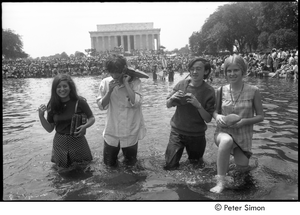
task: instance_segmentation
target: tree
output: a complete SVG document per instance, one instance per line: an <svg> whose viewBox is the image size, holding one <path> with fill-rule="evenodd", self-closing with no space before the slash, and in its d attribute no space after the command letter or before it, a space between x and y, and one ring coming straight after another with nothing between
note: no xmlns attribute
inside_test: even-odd
<svg viewBox="0 0 300 215"><path fill-rule="evenodd" d="M264 31L263 33L262 31L258 38L258 48L262 50L266 49L266 47L269 47L269 35L270 37L269 33Z"/></svg>
<svg viewBox="0 0 300 215"><path fill-rule="evenodd" d="M293 48L297 46L298 42L298 2L261 2L261 9L260 14L258 18L257 25L262 32L259 38L258 42L260 47L271 49L272 48ZM266 34L269 35L268 39L268 43L266 43L265 38Z"/></svg>
<svg viewBox="0 0 300 215"><path fill-rule="evenodd" d="M298 39L296 39L297 37L296 32L291 29L286 29L282 28L274 32L274 35L276 39L275 44L269 44L274 47L285 48L292 49L298 46Z"/></svg>
<svg viewBox="0 0 300 215"><path fill-rule="evenodd" d="M64 52L62 52L60 56L60 58L65 59L65 60L69 59L69 56Z"/></svg>
<svg viewBox="0 0 300 215"><path fill-rule="evenodd" d="M179 48L179 53L184 54L188 54L190 50L189 49L188 45L186 45L186 46L181 48L180 50Z"/></svg>
<svg viewBox="0 0 300 215"><path fill-rule="evenodd" d="M201 34L197 32L193 32L193 33L189 38L189 47L192 53L196 53L197 52L199 47L198 44L199 39L200 35L198 34Z"/></svg>
<svg viewBox="0 0 300 215"><path fill-rule="evenodd" d="M49 56L53 59L60 59L61 57L62 56L58 53L52 56Z"/></svg>
<svg viewBox="0 0 300 215"><path fill-rule="evenodd" d="M179 51L178 47L177 49L176 47L172 52L178 53Z"/></svg>
<svg viewBox="0 0 300 215"><path fill-rule="evenodd" d="M212 29L210 29L207 33L207 37L206 41L208 41L208 43L206 46L209 54L215 54L220 50L226 49L227 50L233 51L233 47L234 39L230 34L230 32L227 25L223 23L219 22L215 24Z"/></svg>
<svg viewBox="0 0 300 215"><path fill-rule="evenodd" d="M256 17L255 12L256 8L258 7L258 3L232 3L219 7L217 11L212 14L206 21L201 29L196 42L194 38L196 34L193 33L193 37L190 36L190 42L193 42L192 46L198 46L198 52L205 52L211 54L215 54L222 50L227 50L233 53L233 45L240 51L244 50L247 46L251 48L257 46L256 39L254 39L258 37L259 33L256 27L255 22ZM194 50L195 50L195 47L190 47Z"/></svg>
<svg viewBox="0 0 300 215"><path fill-rule="evenodd" d="M215 54L215 53L225 49L228 50L233 51L233 47L235 39L233 32L230 28L232 24L232 19L229 12L232 5L225 5L223 6L218 8L218 10L209 17L206 21L201 30L201 39L202 41L201 49L205 49L207 53L211 54ZM229 20L224 20L224 19L228 19ZM203 45L206 47L202 47Z"/></svg>
<svg viewBox="0 0 300 215"><path fill-rule="evenodd" d="M77 58L83 57L86 55L82 52L76 51L75 54L76 59Z"/></svg>
<svg viewBox="0 0 300 215"><path fill-rule="evenodd" d="M234 41L233 45L237 48L238 52L242 52L247 51L246 47L256 47L257 45L256 41L260 33L256 25L257 16L258 16L257 10L259 10L260 3L252 3L241 2L228 5L221 10L223 14L222 18L222 22L228 27L228 36Z"/></svg>
<svg viewBox="0 0 300 215"><path fill-rule="evenodd" d="M19 58L27 58L29 55L22 50L23 48L23 43L21 39L21 36L13 32L13 31L9 29L3 30L2 28L2 56L7 59L8 58L14 59Z"/></svg>
<svg viewBox="0 0 300 215"><path fill-rule="evenodd" d="M279 29L283 28L290 29L298 33L298 4L297 0L292 2L262 2L261 5L260 16L259 14L257 26L260 30L272 33Z"/></svg>
<svg viewBox="0 0 300 215"><path fill-rule="evenodd" d="M192 36L189 37L190 50L194 53L200 54L203 53L208 53L212 54L226 50L233 54L233 46L239 52L257 51L258 47L261 50L265 50L273 48L292 48L297 46L298 42L298 4L297 0L292 2L241 2L228 4L221 6L207 19L199 32L193 32Z"/></svg>

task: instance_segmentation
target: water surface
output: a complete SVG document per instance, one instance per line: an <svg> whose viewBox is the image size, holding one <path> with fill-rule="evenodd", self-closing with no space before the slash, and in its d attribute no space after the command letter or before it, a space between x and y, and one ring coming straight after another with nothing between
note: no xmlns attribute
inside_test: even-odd
<svg viewBox="0 0 300 215"><path fill-rule="evenodd" d="M89 143L94 159L92 163L87 166L76 166L65 171L58 172L50 160L52 144L54 133L47 133L40 124L36 109L40 104L49 102L52 78L32 79L11 79L3 80L3 194L4 200L151 200L188 200L192 201L221 200L298 200L298 83L287 81L283 79L265 79L246 78L245 81L258 86L262 94L265 117L264 121L254 126L253 155L250 160L251 171L246 179L246 184L242 187L227 189L221 194L210 193L209 189L214 185L213 178L216 173L216 164L217 148L213 141L213 135L216 125L214 120L208 124L207 136L207 146L204 159L206 165L204 169L194 169L187 161L187 156L185 151L182 157L179 170L171 171L163 171L164 159L164 154L168 141L170 130L170 120L176 108L167 109L165 103L167 95L178 81L186 77L188 73L176 74L174 82L148 79L142 79L144 100L143 107L143 112L147 130L147 136L139 142L138 163L135 167L127 167L122 164L116 169L109 169L104 166L102 160L102 153L103 141L102 134L106 115L105 111L100 111L95 102L101 77L73 77L80 95L86 98L96 118L95 124L87 130L86 137ZM227 82L222 78L215 78L211 84L215 89ZM118 159L122 162L122 152Z"/></svg>

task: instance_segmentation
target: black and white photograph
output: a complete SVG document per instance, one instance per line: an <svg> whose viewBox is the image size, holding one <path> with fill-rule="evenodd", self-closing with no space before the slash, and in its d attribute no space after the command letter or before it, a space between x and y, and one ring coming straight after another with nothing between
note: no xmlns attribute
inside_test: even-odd
<svg viewBox="0 0 300 215"><path fill-rule="evenodd" d="M3 124L3 202L27 202L30 211L30 202L110 202L127 203L128 211L132 210L129 202L143 202L142 211L153 210L159 212L159 206L146 204L163 202L172 204L170 213L178 214L185 213L186 202L193 203L192 213L203 207L211 214L230 211L245 212L285 212L293 210L280 207L281 203L299 201L298 190L298 1L280 2L206 2L2 2L2 94ZM110 209L122 212L122 207L109 204ZM279 203L267 204L274 201Z"/></svg>

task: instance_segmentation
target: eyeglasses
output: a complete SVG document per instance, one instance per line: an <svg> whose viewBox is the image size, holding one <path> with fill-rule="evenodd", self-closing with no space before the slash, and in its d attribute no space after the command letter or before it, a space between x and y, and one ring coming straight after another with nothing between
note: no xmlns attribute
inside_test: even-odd
<svg viewBox="0 0 300 215"><path fill-rule="evenodd" d="M197 73L198 72L202 71L203 67L192 67L188 70L191 72L195 71L195 69Z"/></svg>

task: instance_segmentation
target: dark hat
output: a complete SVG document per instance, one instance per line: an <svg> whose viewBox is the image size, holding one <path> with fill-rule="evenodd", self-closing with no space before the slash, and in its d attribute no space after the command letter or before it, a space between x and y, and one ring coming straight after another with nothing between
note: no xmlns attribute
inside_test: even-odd
<svg viewBox="0 0 300 215"><path fill-rule="evenodd" d="M127 68L125 73L132 77L145 78L149 78L149 77L146 73L136 69L130 68L132 67L129 67Z"/></svg>

